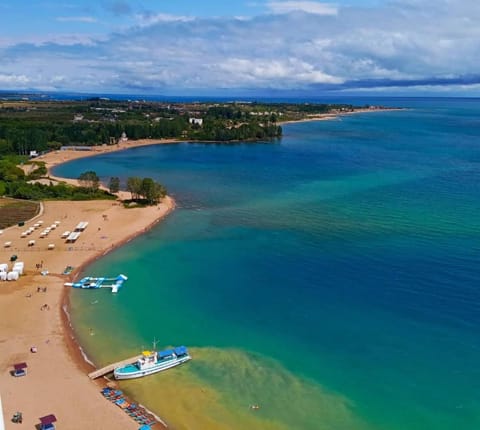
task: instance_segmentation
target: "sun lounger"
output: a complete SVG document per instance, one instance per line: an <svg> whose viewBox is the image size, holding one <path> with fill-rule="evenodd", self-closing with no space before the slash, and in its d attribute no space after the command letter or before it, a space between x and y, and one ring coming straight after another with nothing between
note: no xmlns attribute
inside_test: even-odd
<svg viewBox="0 0 480 430"><path fill-rule="evenodd" d="M56 417L52 414L40 418L40 429L43 430L54 430L55 428L54 422L58 421L57 420Z"/></svg>
<svg viewBox="0 0 480 430"><path fill-rule="evenodd" d="M13 366L14 367L13 376L17 377L24 376L27 374L27 364L24 362L20 363L18 363Z"/></svg>

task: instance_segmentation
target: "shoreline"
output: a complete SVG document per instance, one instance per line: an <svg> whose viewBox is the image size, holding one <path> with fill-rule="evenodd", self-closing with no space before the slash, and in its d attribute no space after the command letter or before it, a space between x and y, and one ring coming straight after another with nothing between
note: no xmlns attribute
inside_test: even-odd
<svg viewBox="0 0 480 430"><path fill-rule="evenodd" d="M25 262L26 273L16 282L0 282L0 311L3 317L0 323L0 360L1 366L0 383L5 419L9 419L15 411L20 410L24 415L24 424L35 426L38 422L38 417L50 413L56 414L59 424L67 428L115 428L136 429L140 425L119 408L102 397L99 389L107 385L104 377L93 382L85 375L96 367L88 362L69 318L70 300L70 289L63 286L64 282L74 279L91 263L134 239L152 228L175 209L175 201L168 195L158 206L144 208L124 208L118 201L102 200L84 202L58 201L43 201L44 212L25 222L26 227L12 226L4 230L0 239L14 243L11 248L0 247L0 262L9 263L10 254L18 254L19 260ZM144 140L131 144L117 145L93 151L58 151L41 156L49 170L58 165L71 160L142 146L177 142L170 140ZM21 231L40 218L48 220L47 224L58 218L62 223L58 230L49 234L57 239L37 239L39 247L55 241L55 250L37 249L37 243L32 249L21 243L37 237L37 230L26 239L19 239ZM88 220L91 224L82 235L91 245L84 241L79 245L65 246L58 236L68 224L77 224L79 219ZM26 361L31 370L25 378L15 378L9 374L14 362ZM62 275L62 269L70 263L75 262L75 269L71 275ZM43 296L31 287L38 284L48 286L48 292ZM38 313L38 300L48 302L48 312ZM43 277L35 263L40 260L50 273ZM73 388L75 395L60 400L58 394ZM29 350L31 346L40 344L38 353L32 354ZM153 428L165 428L160 418ZM16 428L8 420L5 429ZM77 181L64 178L56 179L65 182ZM43 388L48 377L48 391ZM98 407L99 399L105 406ZM48 315L47 321L42 320L44 315ZM22 314L29 315L23 321Z"/></svg>
<svg viewBox="0 0 480 430"><path fill-rule="evenodd" d="M376 108L362 108L356 109L352 111L329 113L321 114L316 114L310 115L305 118L290 120L280 121L276 123L281 126L287 124L302 123L306 122L334 120L343 117L341 116L346 116L364 113L386 112L393 111L401 111L407 108L374 107Z"/></svg>
<svg viewBox="0 0 480 430"><path fill-rule="evenodd" d="M66 345L68 352L80 371L85 375L97 369L96 365L86 353L78 339L75 329L71 319L70 306L70 288L64 288L62 292L61 303L61 313ZM110 248L100 253L93 255L76 268L74 273L67 277L69 282L75 281L86 268L98 259L118 249L151 229L169 215L176 208L176 201L168 195L163 199L168 201L168 209L152 221L142 229L133 232L116 243ZM51 175L51 169L59 165L75 159L90 157L112 152L118 152L138 147L166 144L178 143L178 140L170 139L158 140L142 139L134 142L134 144L119 144L114 147L108 147L101 151L96 150L91 152L84 151L85 155L77 153L82 151L72 151L71 158L60 163L54 163L47 167L48 174L52 179L78 185L78 181L74 179L59 177ZM91 383L100 389L107 386L117 385L115 381L111 381L105 377L91 380ZM162 419L152 412L151 413L156 417L158 422L150 426L159 429L167 429L168 427ZM119 198L124 199L129 192L119 191L118 193ZM132 419L131 421L137 426L139 425Z"/></svg>
<svg viewBox="0 0 480 430"><path fill-rule="evenodd" d="M71 317L70 292L71 288L63 288L60 302L62 323L65 336L65 341L68 352L81 373L85 375L97 369L96 365L86 353L78 339ZM172 198L167 196L171 201L169 208L163 215L155 220L143 229L132 234L100 254L93 256L84 262L75 270L75 274L68 276L68 282L73 281L90 265L95 261L116 250L135 239L154 227L169 215L175 208L175 202ZM96 386L100 389L107 386L117 385L115 381L110 381L107 377L103 377L94 380L90 380L92 384ZM169 428L161 418L156 416L158 423L151 426L161 430Z"/></svg>

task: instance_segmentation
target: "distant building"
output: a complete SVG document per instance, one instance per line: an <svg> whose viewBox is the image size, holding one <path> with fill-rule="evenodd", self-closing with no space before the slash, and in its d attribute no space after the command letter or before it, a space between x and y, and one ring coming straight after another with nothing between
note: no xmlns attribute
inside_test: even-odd
<svg viewBox="0 0 480 430"><path fill-rule="evenodd" d="M39 155L37 151L35 150L31 150L29 154L30 157L33 158L38 156Z"/></svg>
<svg viewBox="0 0 480 430"><path fill-rule="evenodd" d="M189 118L189 122L190 124L202 126L203 124L203 119L201 118Z"/></svg>
<svg viewBox="0 0 480 430"><path fill-rule="evenodd" d="M73 121L82 121L84 118L85 117L81 114L75 114L74 117Z"/></svg>
<svg viewBox="0 0 480 430"><path fill-rule="evenodd" d="M121 142L125 142L128 141L128 138L125 132L122 132L120 139Z"/></svg>

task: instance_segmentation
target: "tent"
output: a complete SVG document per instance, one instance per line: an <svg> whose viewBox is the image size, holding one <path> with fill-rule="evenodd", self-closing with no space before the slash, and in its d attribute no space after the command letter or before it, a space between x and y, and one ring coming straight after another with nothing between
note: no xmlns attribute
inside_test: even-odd
<svg viewBox="0 0 480 430"><path fill-rule="evenodd" d="M52 424L57 421L55 415L51 414L48 415L40 418L40 429L43 430L54 430L56 425Z"/></svg>

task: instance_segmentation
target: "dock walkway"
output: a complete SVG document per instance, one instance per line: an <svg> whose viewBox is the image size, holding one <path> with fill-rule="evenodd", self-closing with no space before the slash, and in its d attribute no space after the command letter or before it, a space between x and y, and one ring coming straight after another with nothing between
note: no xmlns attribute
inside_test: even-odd
<svg viewBox="0 0 480 430"><path fill-rule="evenodd" d="M108 365L100 369L98 369L88 374L89 378L93 380L100 377L112 372L115 368L123 366L129 364L133 364L143 356L142 354L136 356Z"/></svg>

